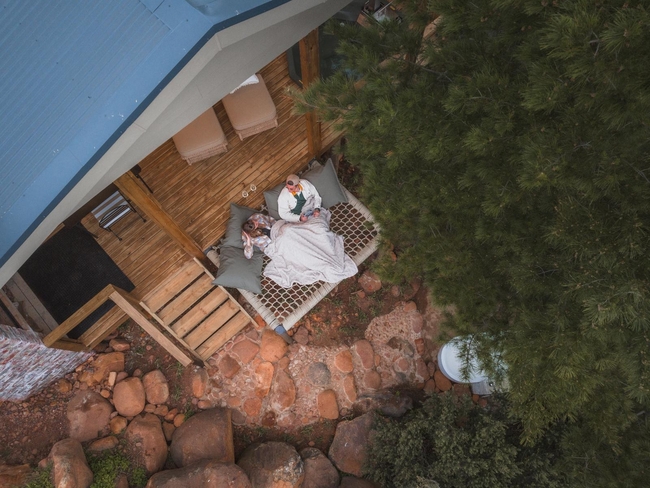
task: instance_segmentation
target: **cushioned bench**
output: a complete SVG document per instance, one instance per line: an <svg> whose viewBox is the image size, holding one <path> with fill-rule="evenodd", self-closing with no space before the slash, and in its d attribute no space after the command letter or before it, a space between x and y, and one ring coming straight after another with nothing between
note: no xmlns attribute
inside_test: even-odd
<svg viewBox="0 0 650 488"><path fill-rule="evenodd" d="M235 131L242 141L245 138L278 126L276 108L261 75L257 74L259 82L242 86L223 98L222 102L229 119Z"/></svg>
<svg viewBox="0 0 650 488"><path fill-rule="evenodd" d="M173 141L181 157L189 164L197 162L227 151L227 139L214 111L211 107L196 119L175 135L173 137Z"/></svg>

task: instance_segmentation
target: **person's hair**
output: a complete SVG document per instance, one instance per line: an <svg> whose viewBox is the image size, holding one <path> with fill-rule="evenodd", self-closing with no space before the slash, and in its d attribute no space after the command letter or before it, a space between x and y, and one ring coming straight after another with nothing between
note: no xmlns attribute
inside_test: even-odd
<svg viewBox="0 0 650 488"><path fill-rule="evenodd" d="M255 223L250 220L246 220L242 225L242 230L247 233L249 233L255 230Z"/></svg>

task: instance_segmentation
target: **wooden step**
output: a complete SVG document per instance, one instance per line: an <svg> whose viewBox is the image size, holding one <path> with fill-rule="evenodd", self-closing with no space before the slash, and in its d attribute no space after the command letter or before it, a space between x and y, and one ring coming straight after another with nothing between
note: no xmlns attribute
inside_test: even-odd
<svg viewBox="0 0 650 488"><path fill-rule="evenodd" d="M218 330L196 350L196 351L202 359L206 360L221 347L231 338L244 328L251 320L249 316L243 312L240 311Z"/></svg>

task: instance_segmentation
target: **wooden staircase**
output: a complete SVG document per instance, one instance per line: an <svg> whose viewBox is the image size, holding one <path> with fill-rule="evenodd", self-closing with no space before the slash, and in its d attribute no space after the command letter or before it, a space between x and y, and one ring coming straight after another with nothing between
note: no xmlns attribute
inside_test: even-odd
<svg viewBox="0 0 650 488"><path fill-rule="evenodd" d="M222 287L211 285L214 277L195 260L190 260L178 271L164 281L142 299L140 304L163 328L171 336L194 353L200 360L206 360L227 341L253 320L238 302Z"/></svg>
<svg viewBox="0 0 650 488"><path fill-rule="evenodd" d="M194 362L201 364L230 339L254 320L223 287L211 285L214 278L197 260L190 260L181 269L161 283L139 302L131 294L112 285L108 285L67 320L43 339L45 346L78 351L91 349L129 317L133 320L182 364L186 366ZM77 340L64 336L107 300L113 301L117 306L96 323Z"/></svg>

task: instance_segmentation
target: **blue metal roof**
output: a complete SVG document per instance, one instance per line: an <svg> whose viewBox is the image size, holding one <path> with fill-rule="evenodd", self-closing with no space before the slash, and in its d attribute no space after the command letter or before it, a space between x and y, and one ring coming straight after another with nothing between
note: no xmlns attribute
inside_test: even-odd
<svg viewBox="0 0 650 488"><path fill-rule="evenodd" d="M289 0L32 0L0 0L0 178L0 267L4 264L36 227L101 157L200 48L218 31L284 3Z"/></svg>

